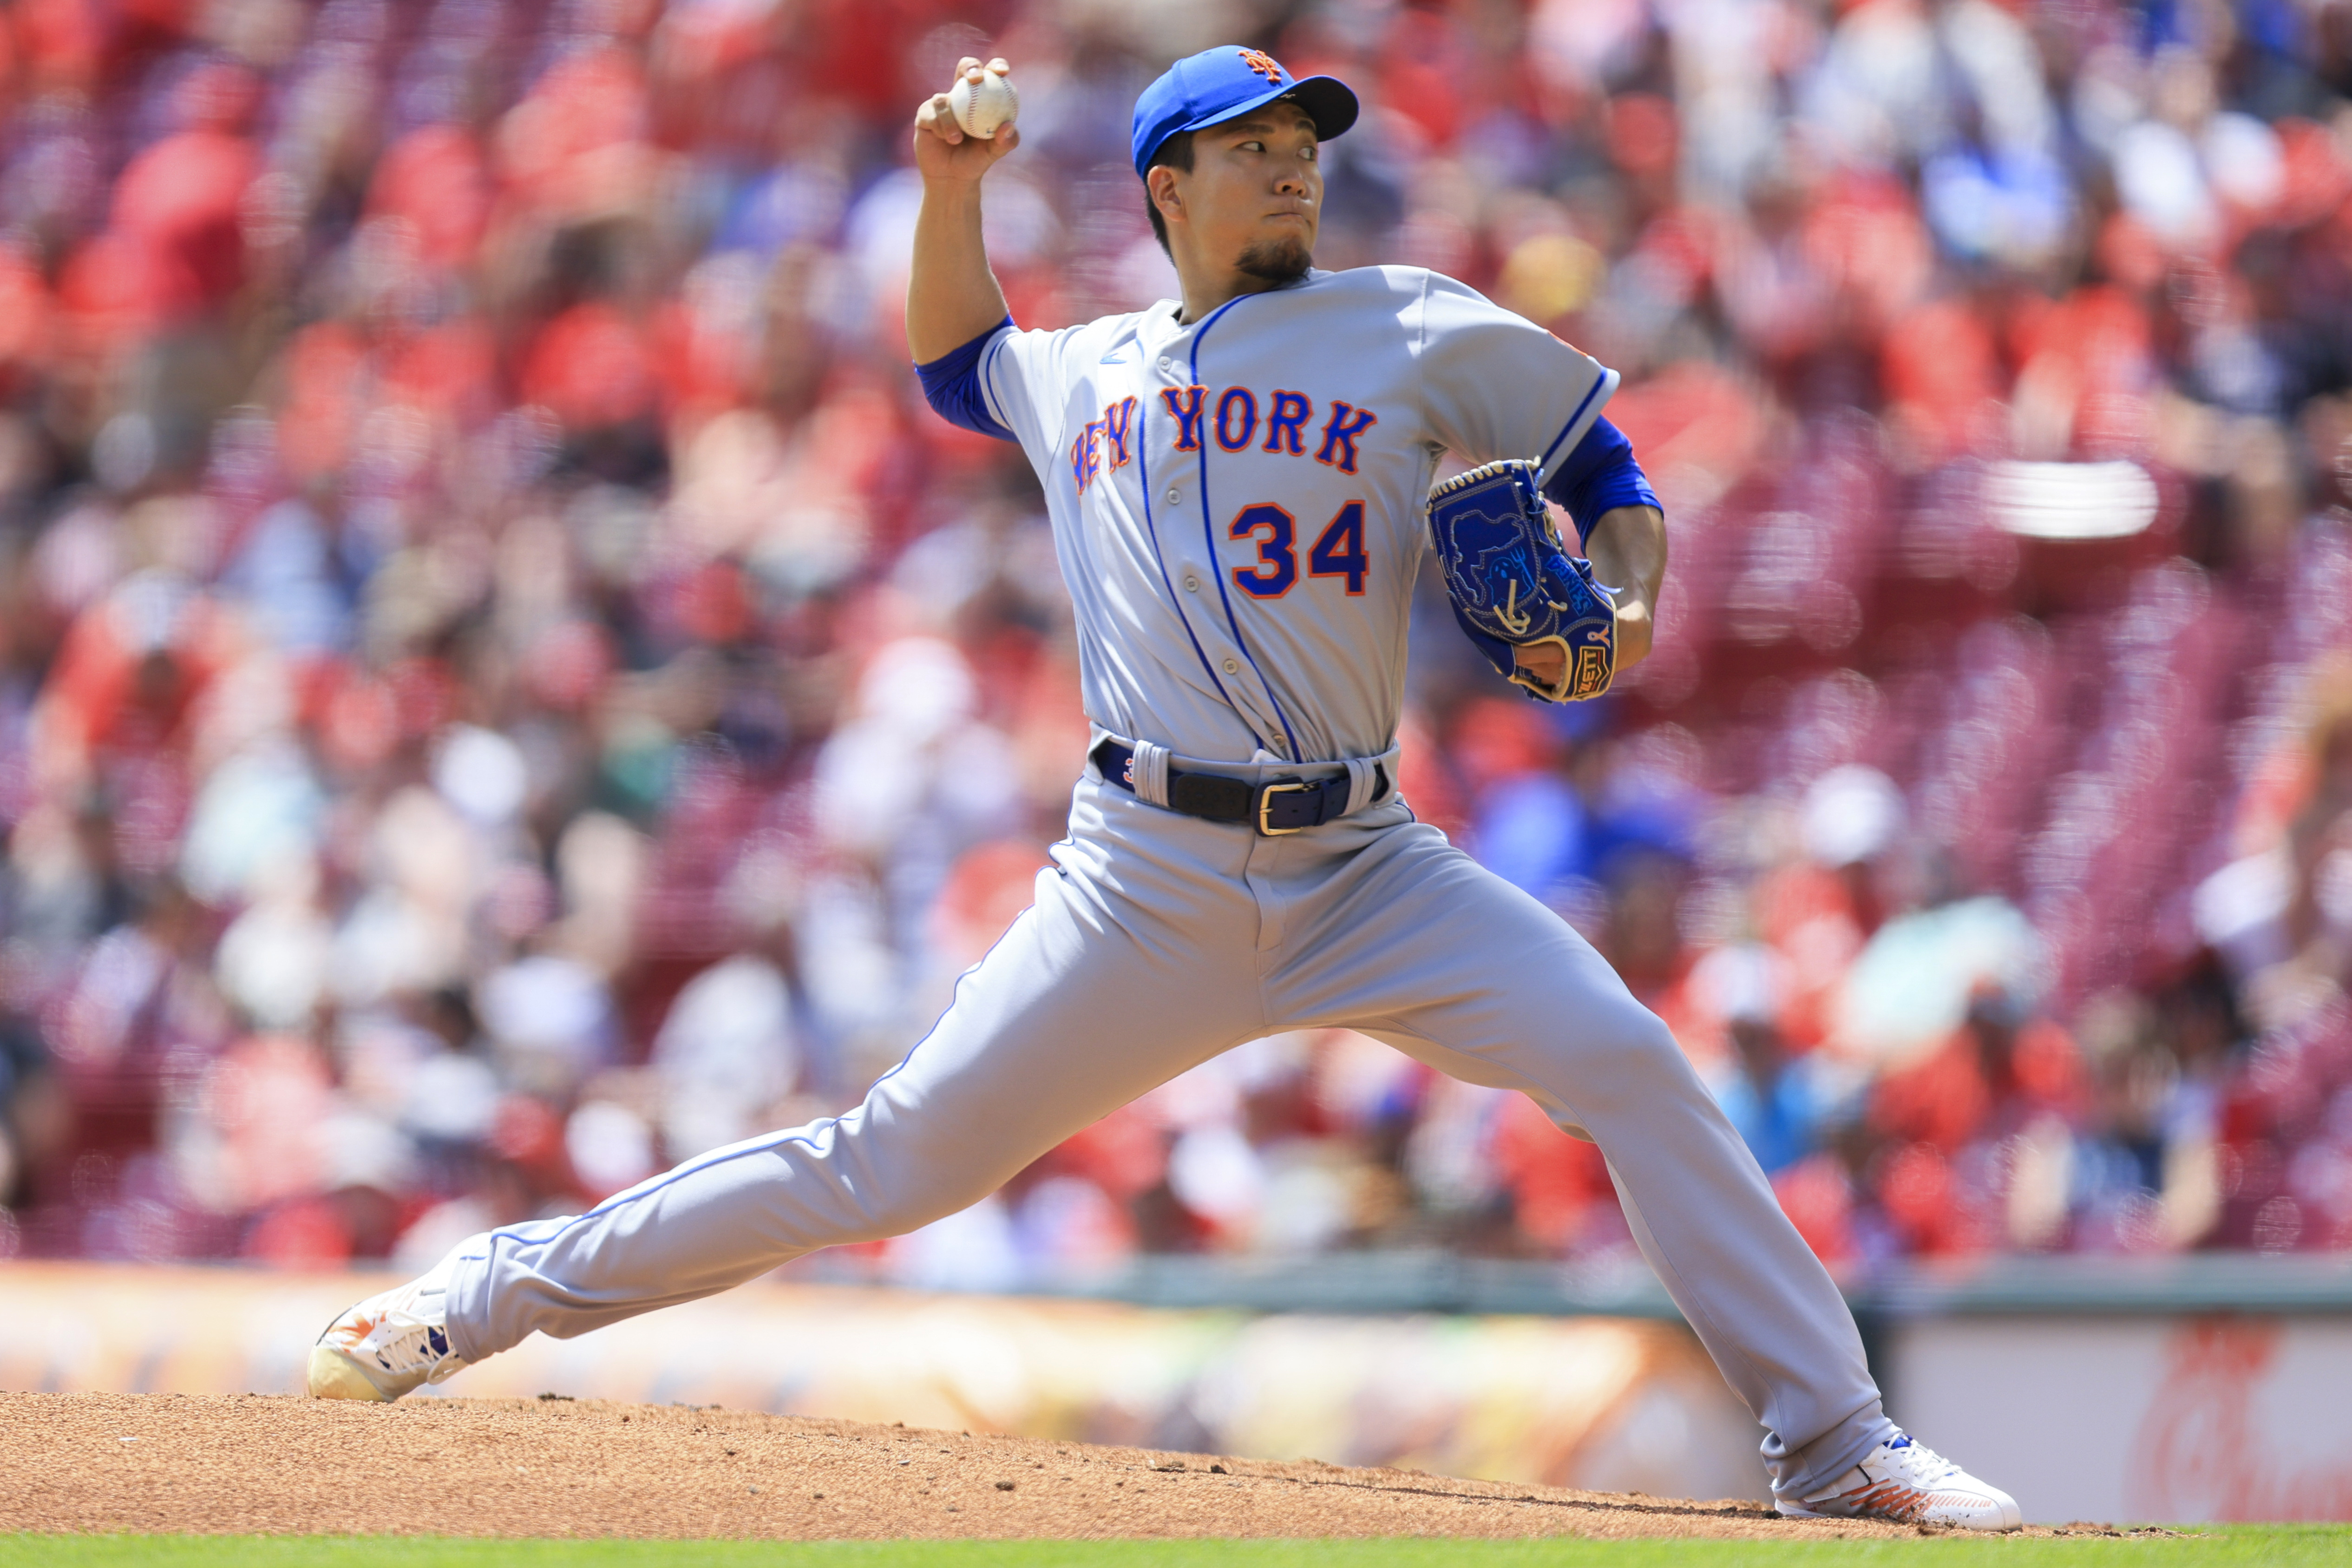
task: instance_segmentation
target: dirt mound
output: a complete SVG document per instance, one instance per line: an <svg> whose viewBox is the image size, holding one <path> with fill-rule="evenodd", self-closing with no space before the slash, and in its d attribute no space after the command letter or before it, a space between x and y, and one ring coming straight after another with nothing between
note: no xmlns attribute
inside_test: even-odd
<svg viewBox="0 0 2352 1568"><path fill-rule="evenodd" d="M1447 1479L1413 1471L1271 1462L781 1416L724 1409L569 1401L416 1399L389 1406L270 1396L0 1394L0 1531L377 1532L558 1536L843 1538L1217 1536L1878 1536L1913 1533L1892 1526L1780 1521L1754 1503L1683 1501Z"/></svg>

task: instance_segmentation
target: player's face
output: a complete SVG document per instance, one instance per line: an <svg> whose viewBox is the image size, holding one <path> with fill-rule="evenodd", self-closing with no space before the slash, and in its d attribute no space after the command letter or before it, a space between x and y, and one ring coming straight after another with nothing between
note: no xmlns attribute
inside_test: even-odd
<svg viewBox="0 0 2352 1568"><path fill-rule="evenodd" d="M1193 169L1181 178L1181 195L1195 255L1204 263L1279 281L1302 275L1310 263L1318 227L1323 188L1314 123L1297 105L1276 102L1235 121L1195 133Z"/></svg>

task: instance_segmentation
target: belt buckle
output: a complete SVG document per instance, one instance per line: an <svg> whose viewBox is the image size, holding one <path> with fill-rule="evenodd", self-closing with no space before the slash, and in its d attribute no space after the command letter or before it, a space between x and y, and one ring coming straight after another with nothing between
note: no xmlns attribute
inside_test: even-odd
<svg viewBox="0 0 2352 1568"><path fill-rule="evenodd" d="M1276 794L1303 793L1314 786L1308 781L1293 779L1269 782L1261 786L1256 813L1256 829L1261 836L1276 837L1292 835L1305 830L1304 826L1278 828L1269 825L1268 815L1272 799Z"/></svg>

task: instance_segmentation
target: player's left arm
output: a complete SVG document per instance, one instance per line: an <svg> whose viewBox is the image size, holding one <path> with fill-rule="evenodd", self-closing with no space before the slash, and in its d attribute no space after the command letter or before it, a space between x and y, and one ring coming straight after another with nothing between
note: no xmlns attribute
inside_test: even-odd
<svg viewBox="0 0 2352 1568"><path fill-rule="evenodd" d="M1544 488L1547 497L1566 510L1578 527L1581 549L1598 580L1611 589L1616 614L1614 668L1620 672L1640 662L1652 647L1657 601L1668 556L1663 510L1623 434L1611 421L1601 417L1560 464ZM1564 667L1566 653L1555 643L1519 649L1519 666L1539 679L1557 679Z"/></svg>
<svg viewBox="0 0 2352 1568"><path fill-rule="evenodd" d="M1668 550L1663 510L1654 504L1619 506L1595 520L1584 545L1597 579L1612 589L1616 613L1615 668L1622 672L1645 658L1653 644L1657 598L1666 568Z"/></svg>

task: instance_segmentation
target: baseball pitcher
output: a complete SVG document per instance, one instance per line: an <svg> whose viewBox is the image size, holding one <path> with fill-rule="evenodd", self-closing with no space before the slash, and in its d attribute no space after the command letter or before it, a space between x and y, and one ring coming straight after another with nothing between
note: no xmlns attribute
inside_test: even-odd
<svg viewBox="0 0 2352 1568"><path fill-rule="evenodd" d="M1848 1309L1665 1027L1568 924L1416 820L1396 783L1409 605L1423 552L1437 551L1458 622L1499 674L1545 701L1592 698L1649 651L1666 551L1663 515L1624 439L1601 416L1618 378L1576 349L1451 279L1417 268L1315 268L1323 144L1350 128L1358 102L1334 78L1300 79L1262 51L1224 46L1180 60L1144 92L1133 113L1132 160L1182 298L1055 331L1013 323L982 246L985 174L1019 144L1013 125L968 135L943 92L920 107L913 136L925 194L912 255L908 335L930 405L955 424L1020 445L1041 479L1077 626L1092 752L1032 906L958 986L951 1007L855 1110L704 1154L576 1216L516 1225L470 1239L426 1276L351 1309L312 1348L309 1387L318 1396L391 1399L541 1332L562 1337L730 1288L818 1247L901 1234L970 1205L1089 1122L1234 1045L1282 1030L1349 1026L1463 1079L1527 1093L1563 1129L1600 1146L1640 1247L1765 1435L1760 1447L1780 1512L2017 1528L2018 1504L1903 1434L1885 1415ZM1000 98L1005 62L964 61L958 102ZM1444 453L1475 466L1431 490ZM1574 549L1549 521L1547 496L1575 523Z"/></svg>

